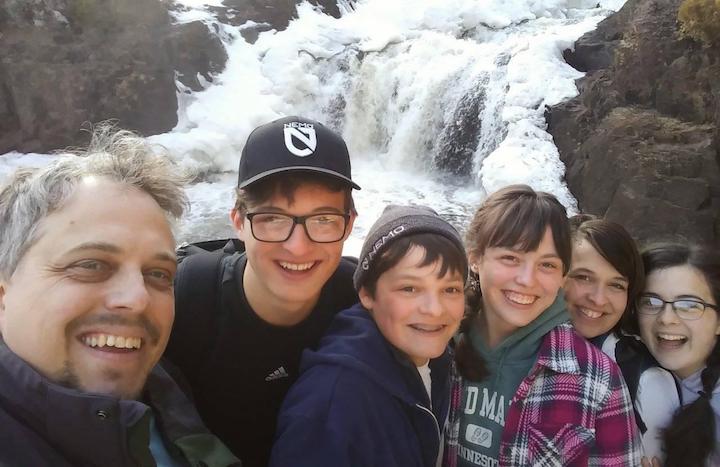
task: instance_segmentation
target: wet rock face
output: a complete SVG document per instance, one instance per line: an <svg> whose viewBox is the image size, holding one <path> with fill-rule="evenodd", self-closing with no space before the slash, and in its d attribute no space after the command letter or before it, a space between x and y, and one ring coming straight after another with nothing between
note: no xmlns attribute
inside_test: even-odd
<svg viewBox="0 0 720 467"><path fill-rule="evenodd" d="M578 83L581 92L579 96L550 110L549 129L554 138L567 169L567 182L582 211L602 216L624 224L641 242L678 238L720 244L720 79L720 50L683 38L678 32L677 13L680 0L630 0L621 11L600 24L597 30L583 36L574 52L565 51L570 64L583 64L590 73Z"/></svg>
<svg viewBox="0 0 720 467"><path fill-rule="evenodd" d="M213 81L213 77L224 69L227 55L215 32L200 22L172 25L168 8L183 8L167 0L3 0L0 4L0 154L13 150L24 152L46 152L63 147L82 145L89 134L80 130L88 124L110 119L116 119L119 126L147 135L167 132L177 124L176 76L182 86L197 91ZM225 6L216 12L222 22L239 25L253 20L261 25L243 32L251 39L265 29L284 29L296 14L297 0L226 0ZM326 13L339 16L338 4L333 0L314 0Z"/></svg>
<svg viewBox="0 0 720 467"><path fill-rule="evenodd" d="M177 102L174 83L174 71L166 45L170 22L167 10L158 0L8 0L0 6L1 36L0 81L0 154L10 150L43 152L82 142L84 133L78 131L87 122L96 122L110 118L117 119L120 126L148 134L167 131L176 124Z"/></svg>
<svg viewBox="0 0 720 467"><path fill-rule="evenodd" d="M199 21L195 21L190 23L174 25L170 33L171 53L173 65L178 74L177 78L180 83L193 91L199 91L205 88L207 84L212 83L215 75L223 71L228 57L223 45L214 31L210 31L207 25Z"/></svg>
<svg viewBox="0 0 720 467"><path fill-rule="evenodd" d="M214 8L214 10L221 22L237 26L243 25L250 21L258 24L241 31L245 40L251 43L256 41L259 33L273 29L278 30L284 30L288 25L290 20L296 16L296 6L302 0L223 0L223 6ZM308 0L310 4L317 6L326 14L336 17L340 17L340 11L337 4L337 0Z"/></svg>

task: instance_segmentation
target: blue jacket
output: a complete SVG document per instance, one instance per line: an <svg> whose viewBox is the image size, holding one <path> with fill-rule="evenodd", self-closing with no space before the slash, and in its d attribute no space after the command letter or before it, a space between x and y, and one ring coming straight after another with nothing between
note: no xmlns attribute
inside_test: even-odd
<svg viewBox="0 0 720 467"><path fill-rule="evenodd" d="M316 351L307 350L303 353L300 378L291 389L284 402L278 420L278 429L270 463L270 467L435 467L440 447L440 434L448 412L450 391L449 370L451 356L448 351L430 362L433 400L431 404L416 367L385 340L368 312L359 304L338 314Z"/></svg>

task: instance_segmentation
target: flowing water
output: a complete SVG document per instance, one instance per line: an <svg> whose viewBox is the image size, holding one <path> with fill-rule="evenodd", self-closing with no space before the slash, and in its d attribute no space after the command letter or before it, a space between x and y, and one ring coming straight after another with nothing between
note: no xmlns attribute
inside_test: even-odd
<svg viewBox="0 0 720 467"><path fill-rule="evenodd" d="M179 227L179 240L194 240L233 235L228 219L238 161L245 140L253 127L284 115L302 115L322 121L344 135L351 153L354 178L363 188L355 196L360 215L345 252L357 255L364 234L387 203L412 203L432 206L461 229L486 194L510 183L523 183L555 194L572 213L576 205L563 180L564 167L546 127L544 109L578 94L574 81L582 75L564 62L561 52L621 5L623 1L495 0L380 0L340 1L341 19L329 17L306 3L298 6L298 16L283 32L264 31L253 45L243 40L240 30L257 26L250 22L238 27L219 23L209 7L222 6L220 1L181 0L182 10L174 13L177 23L201 19L217 32L228 52L227 68L200 92L191 92L179 84L179 124L170 132L149 139L168 148L177 160L199 180L189 188L193 208ZM51 156L10 154L0 158L0 177L16 166L44 164Z"/></svg>

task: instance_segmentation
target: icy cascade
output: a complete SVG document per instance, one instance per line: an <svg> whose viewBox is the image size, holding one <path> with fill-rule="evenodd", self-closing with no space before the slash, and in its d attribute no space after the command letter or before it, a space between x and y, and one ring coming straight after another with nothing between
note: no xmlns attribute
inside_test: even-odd
<svg viewBox="0 0 720 467"><path fill-rule="evenodd" d="M281 116L297 114L315 118L344 133L353 159L353 176L364 189L354 196L360 214L345 252L356 255L366 231L387 203L428 204L462 228L485 194L511 183L524 183L555 194L572 211L576 205L563 181L564 168L549 134L545 130L544 108L577 94L573 81L581 75L563 62L562 51L625 2L621 1L573 0L340 0L341 19L326 16L308 4L298 6L298 16L283 32L264 31L253 45L246 42L239 31L257 26L252 22L236 27L219 23L213 12L222 7L222 0L175 0L185 8L174 15L179 23L200 19L216 30L228 53L227 69L200 93L179 88L179 125L171 132L149 138L167 147L199 181L189 188L192 210L181 226L179 240L193 240L233 235L226 215L232 202L238 160L245 140L253 127ZM14 166L45 163L46 156L15 155L0 158L0 177Z"/></svg>
<svg viewBox="0 0 720 467"><path fill-rule="evenodd" d="M230 58L226 71L204 92L186 97L181 122L174 132L155 138L183 155L184 162L199 173L234 170L244 140L253 126L281 115L302 114L322 120L344 133L354 158L380 161L383 168L431 175L448 174L461 183L471 184L474 177L486 193L510 183L525 183L554 193L571 209L575 203L562 181L564 170L550 137L545 131L544 108L576 94L574 80L581 75L564 63L561 52L623 2L583 1L533 0L498 1L367 0L341 3L342 19L325 16L306 3L298 6L298 16L285 31L263 33L254 45L247 44L230 26L221 27ZM202 1L184 0L194 8L179 20L202 16Z"/></svg>

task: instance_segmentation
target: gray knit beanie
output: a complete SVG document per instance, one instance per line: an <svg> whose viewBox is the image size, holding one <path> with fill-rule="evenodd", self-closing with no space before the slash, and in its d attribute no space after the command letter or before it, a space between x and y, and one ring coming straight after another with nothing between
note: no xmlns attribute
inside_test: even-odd
<svg viewBox="0 0 720 467"><path fill-rule="evenodd" d="M414 234L429 233L443 236L451 241L463 252L465 251L461 236L454 227L442 218L431 208L424 206L410 206L388 205L375 223L371 227L364 241L359 260L353 279L355 289L359 290L363 283L368 270L373 266L373 262L387 249L388 245L399 238ZM463 273L463 280L468 276L467 261Z"/></svg>

